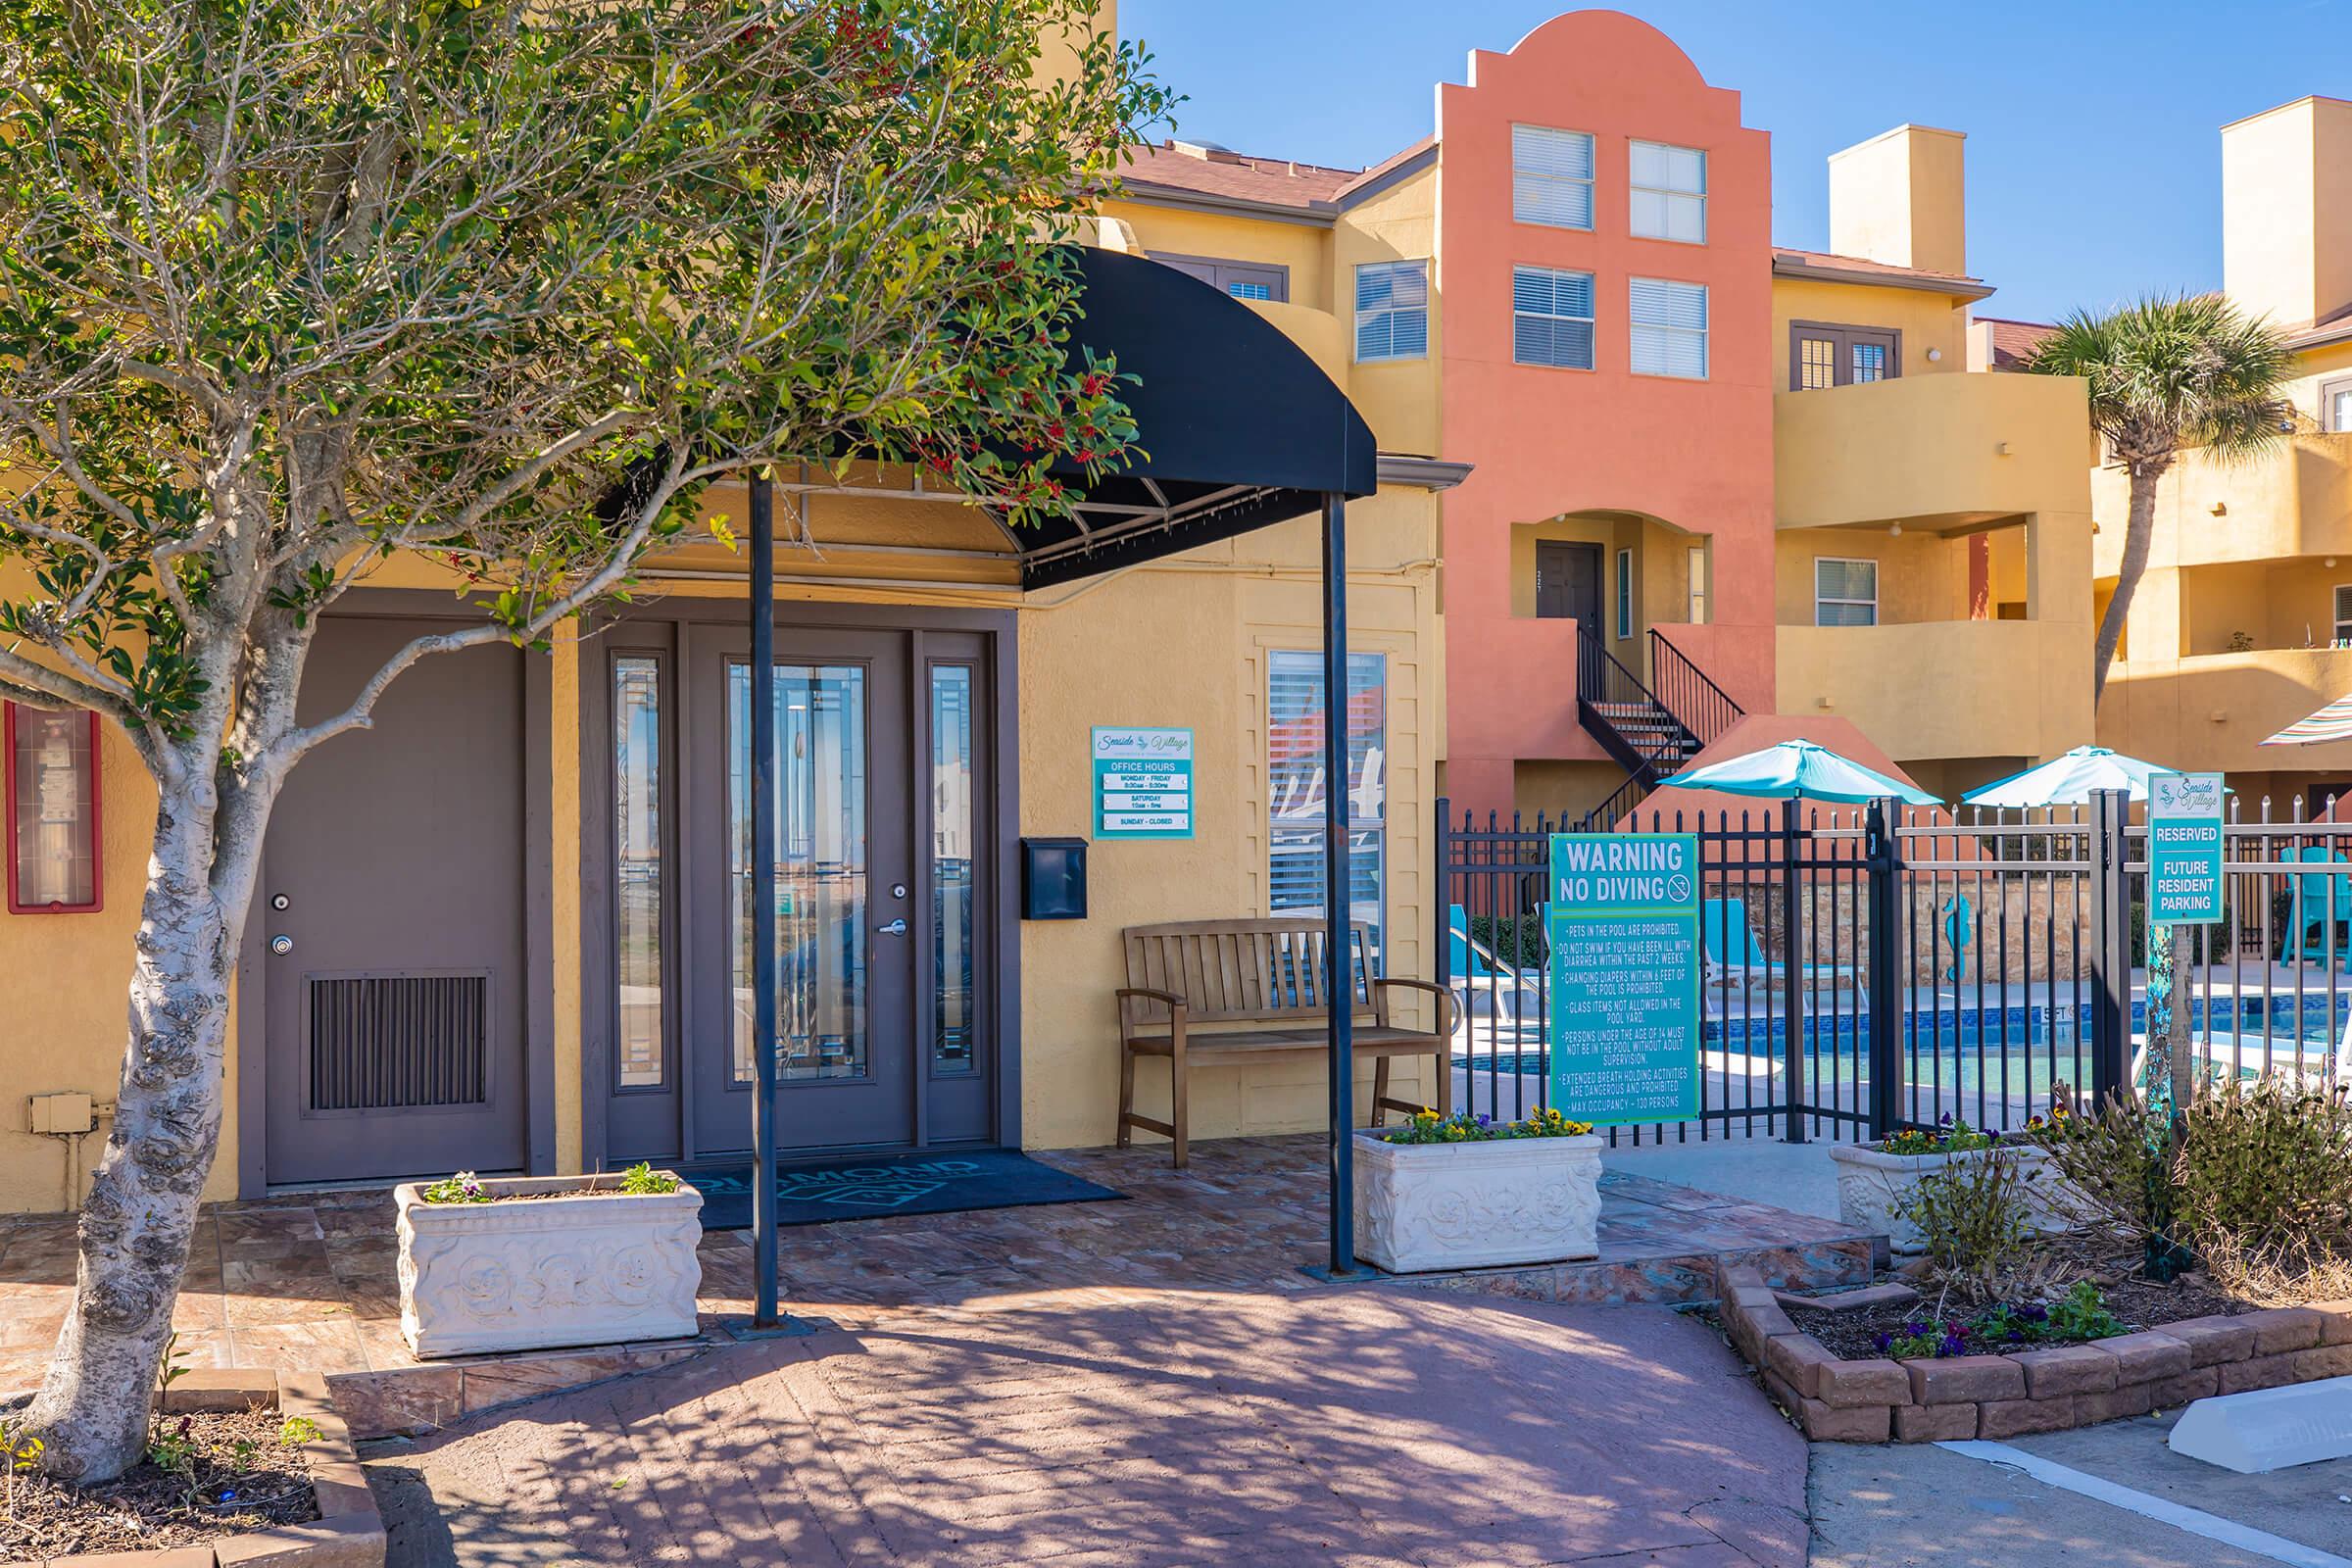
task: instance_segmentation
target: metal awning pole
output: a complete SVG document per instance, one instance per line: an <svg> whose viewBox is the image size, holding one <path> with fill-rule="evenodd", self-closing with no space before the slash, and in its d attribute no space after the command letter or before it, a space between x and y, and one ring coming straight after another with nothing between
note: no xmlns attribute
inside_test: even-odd
<svg viewBox="0 0 2352 1568"><path fill-rule="evenodd" d="M777 996L776 992L775 775L773 484L767 469L758 469L750 481L751 836L749 878L752 890L755 1094L752 1110L755 1158L753 1217L756 1279L754 1328L771 1328L778 1325L778 1235L775 1118Z"/></svg>
<svg viewBox="0 0 2352 1568"><path fill-rule="evenodd" d="M1350 930L1348 713L1345 498L1335 491L1324 494L1322 562L1325 724L1324 775L1326 850L1325 905L1328 924L1327 1027L1329 1060L1331 1169L1329 1269L1335 1277L1354 1272L1353 1156L1352 959Z"/></svg>

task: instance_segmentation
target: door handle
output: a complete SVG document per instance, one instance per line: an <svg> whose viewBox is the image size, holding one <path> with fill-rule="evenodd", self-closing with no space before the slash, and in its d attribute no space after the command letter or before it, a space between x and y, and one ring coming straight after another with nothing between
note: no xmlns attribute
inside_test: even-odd
<svg viewBox="0 0 2352 1568"><path fill-rule="evenodd" d="M876 927L877 933L886 935L903 936L907 931L906 922L903 917L895 919L888 923Z"/></svg>

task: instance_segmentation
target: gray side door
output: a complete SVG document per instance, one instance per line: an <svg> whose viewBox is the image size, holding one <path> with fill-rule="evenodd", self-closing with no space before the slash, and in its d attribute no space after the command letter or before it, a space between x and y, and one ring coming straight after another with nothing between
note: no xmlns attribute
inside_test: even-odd
<svg viewBox="0 0 2352 1568"><path fill-rule="evenodd" d="M1563 618L1579 620L1595 638L1600 634L1601 558L1599 546L1587 543L1543 541L1537 542L1537 615L1542 618Z"/></svg>
<svg viewBox="0 0 2352 1568"><path fill-rule="evenodd" d="M267 1106L266 1180L279 1184L522 1168L525 1155L523 653L494 646L427 658L395 680L378 703L373 726L330 739L295 768L272 817L252 922L261 928L265 973ZM306 723L339 710L388 656L434 621L348 615L324 619L308 665L299 712Z"/></svg>

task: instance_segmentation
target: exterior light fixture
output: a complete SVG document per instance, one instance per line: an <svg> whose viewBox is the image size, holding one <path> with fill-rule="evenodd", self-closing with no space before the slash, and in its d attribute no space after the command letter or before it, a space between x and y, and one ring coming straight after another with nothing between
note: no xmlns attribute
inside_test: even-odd
<svg viewBox="0 0 2352 1568"><path fill-rule="evenodd" d="M1900 537L1904 530L1901 522L1897 521L1889 524L1888 531L1890 537Z"/></svg>
<svg viewBox="0 0 2352 1568"><path fill-rule="evenodd" d="M1941 349L1931 347L1926 351L1926 358L1931 363L1939 363L1942 357Z"/></svg>
<svg viewBox="0 0 2352 1568"><path fill-rule="evenodd" d="M14 913L90 912L101 908L102 893L98 849L100 820L96 713L85 711L52 712L10 704L0 730L0 771L5 777L7 908Z"/></svg>

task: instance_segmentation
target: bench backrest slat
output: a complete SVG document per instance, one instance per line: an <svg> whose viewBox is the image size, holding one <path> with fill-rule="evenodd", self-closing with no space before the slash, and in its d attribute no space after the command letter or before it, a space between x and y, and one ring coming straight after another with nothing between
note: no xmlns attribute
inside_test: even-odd
<svg viewBox="0 0 2352 1568"><path fill-rule="evenodd" d="M1327 932L1322 920L1254 918L1179 922L1126 928L1122 933L1128 985L1172 992L1187 999L1189 1017L1198 1022L1278 1021L1324 1012L1329 969ZM1372 1013L1371 926L1355 922L1348 927L1345 986L1352 1001L1352 1014ZM1136 1022L1165 1021L1170 1011L1163 1003L1141 1001L1129 1004L1129 1017Z"/></svg>

